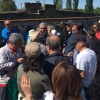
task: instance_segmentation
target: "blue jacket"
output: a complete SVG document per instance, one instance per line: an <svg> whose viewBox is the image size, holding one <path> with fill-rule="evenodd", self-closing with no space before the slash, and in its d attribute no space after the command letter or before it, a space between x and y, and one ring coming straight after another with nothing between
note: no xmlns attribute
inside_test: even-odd
<svg viewBox="0 0 100 100"><path fill-rule="evenodd" d="M16 33L16 30L13 28L12 27L10 32L6 27L2 30L2 35L1 33L2 37L2 42L5 43L6 43L11 33Z"/></svg>
<svg viewBox="0 0 100 100"><path fill-rule="evenodd" d="M67 54L72 51L74 50L74 49L70 42L71 42L71 41L74 37L75 36L72 32L72 35L71 33L66 42L66 44L67 44L65 53Z"/></svg>

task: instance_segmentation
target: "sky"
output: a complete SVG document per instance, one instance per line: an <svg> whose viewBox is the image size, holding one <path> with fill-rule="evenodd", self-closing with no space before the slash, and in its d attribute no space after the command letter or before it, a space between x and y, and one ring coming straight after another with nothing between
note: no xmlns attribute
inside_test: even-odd
<svg viewBox="0 0 100 100"><path fill-rule="evenodd" d="M21 10L21 2L22 4L22 9L24 6L24 2L36 3L35 2L37 1L35 0L14 0L19 10L20 8ZM85 6L86 0L79 0L79 4L78 8L84 8ZM99 7L100 7L100 0L93 0L93 4L94 8ZM53 4L53 0L44 0L40 0L41 3L43 3L43 1L45 1L45 4ZM66 0L63 0L63 8L65 8L66 2Z"/></svg>

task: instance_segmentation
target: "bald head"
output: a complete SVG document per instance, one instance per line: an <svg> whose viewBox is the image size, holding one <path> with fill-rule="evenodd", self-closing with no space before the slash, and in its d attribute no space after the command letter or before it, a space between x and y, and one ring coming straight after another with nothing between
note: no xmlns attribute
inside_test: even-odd
<svg viewBox="0 0 100 100"><path fill-rule="evenodd" d="M5 19L4 24L7 28L10 28L11 26L11 21L10 20L6 20Z"/></svg>
<svg viewBox="0 0 100 100"><path fill-rule="evenodd" d="M53 36L49 36L46 40L46 44L49 45L50 49L52 50L56 50L60 49L60 40L58 36L54 35Z"/></svg>
<svg viewBox="0 0 100 100"><path fill-rule="evenodd" d="M6 20L5 19L4 24L8 24L12 22L10 20Z"/></svg>

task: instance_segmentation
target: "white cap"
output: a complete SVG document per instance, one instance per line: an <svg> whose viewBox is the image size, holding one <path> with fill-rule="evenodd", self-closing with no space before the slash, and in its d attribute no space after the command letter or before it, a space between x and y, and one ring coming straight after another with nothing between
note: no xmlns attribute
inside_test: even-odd
<svg viewBox="0 0 100 100"><path fill-rule="evenodd" d="M33 29L29 31L29 36L32 36L35 32L35 30Z"/></svg>

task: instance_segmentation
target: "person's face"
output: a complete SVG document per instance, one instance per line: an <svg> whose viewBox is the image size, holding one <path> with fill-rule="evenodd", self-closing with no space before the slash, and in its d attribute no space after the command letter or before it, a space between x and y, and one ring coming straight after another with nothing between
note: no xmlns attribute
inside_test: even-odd
<svg viewBox="0 0 100 100"><path fill-rule="evenodd" d="M43 24L41 24L39 28L41 33L46 33L47 29L45 25Z"/></svg>
<svg viewBox="0 0 100 100"><path fill-rule="evenodd" d="M95 32L97 32L97 27L98 26L94 25L92 27Z"/></svg>
<svg viewBox="0 0 100 100"><path fill-rule="evenodd" d="M72 33L76 35L78 34L78 31L76 25L75 25L73 26L72 27Z"/></svg>
<svg viewBox="0 0 100 100"><path fill-rule="evenodd" d="M71 27L68 25L66 25L66 27L67 31L71 31Z"/></svg>
<svg viewBox="0 0 100 100"><path fill-rule="evenodd" d="M22 39L19 39L18 42L14 43L14 49L17 50L21 47L22 43Z"/></svg>
<svg viewBox="0 0 100 100"><path fill-rule="evenodd" d="M8 19L7 21L5 21L4 25L5 23L5 25L8 29L11 28L11 23Z"/></svg>
<svg viewBox="0 0 100 100"><path fill-rule="evenodd" d="M50 36L51 31L50 33L50 28L48 26L47 31Z"/></svg>

